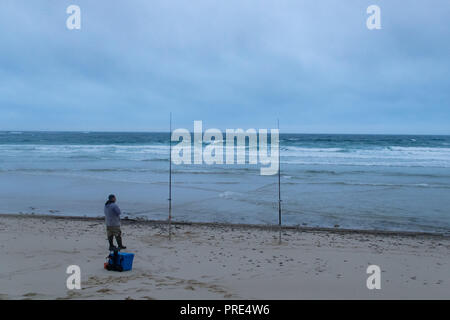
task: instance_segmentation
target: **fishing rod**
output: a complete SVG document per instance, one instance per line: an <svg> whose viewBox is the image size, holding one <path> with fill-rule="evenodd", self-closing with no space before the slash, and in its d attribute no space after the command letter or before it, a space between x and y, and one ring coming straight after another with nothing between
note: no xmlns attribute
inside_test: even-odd
<svg viewBox="0 0 450 320"><path fill-rule="evenodd" d="M280 144L281 138L280 140L279 123L279 119L277 119L278 137L278 205L279 225L279 243L281 243L281 239L282 221L282 216L281 201L282 203L281 196L281 170L280 151Z"/></svg>
<svg viewBox="0 0 450 320"><path fill-rule="evenodd" d="M170 111L170 123L169 144L169 148L170 152L169 157L169 195L168 202L169 200L168 215L169 235L169 240L171 240L171 229L172 209L172 159L171 161L172 155L172 143L171 139L172 131L172 114Z"/></svg>

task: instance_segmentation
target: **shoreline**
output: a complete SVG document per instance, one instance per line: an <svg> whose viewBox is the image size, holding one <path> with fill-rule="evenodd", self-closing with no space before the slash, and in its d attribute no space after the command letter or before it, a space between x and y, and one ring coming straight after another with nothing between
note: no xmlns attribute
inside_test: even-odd
<svg viewBox="0 0 450 320"><path fill-rule="evenodd" d="M281 231L315 232L324 232L338 234L361 234L387 236L414 237L425 237L446 239L450 239L450 234L427 232L405 231L377 230L355 229L318 227L296 226L284 225L286 226L281 226ZM181 226L202 226L214 228L221 228L226 227L240 229L252 229L261 230L278 231L280 228L278 225L244 224L214 222L202 222L174 221L172 220L171 224ZM38 218L42 218L60 220L99 221L104 221L104 217L74 216L69 216L42 214L14 213L0 213L0 217L17 217ZM162 220L138 219L132 219L127 217L120 220L122 224L137 224L160 225L168 225L168 220Z"/></svg>

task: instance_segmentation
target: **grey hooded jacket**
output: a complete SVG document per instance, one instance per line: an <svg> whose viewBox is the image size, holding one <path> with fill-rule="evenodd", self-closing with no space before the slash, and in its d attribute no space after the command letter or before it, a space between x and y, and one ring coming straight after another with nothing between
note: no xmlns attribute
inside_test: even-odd
<svg viewBox="0 0 450 320"><path fill-rule="evenodd" d="M121 212L117 204L113 203L112 203L105 205L104 210L104 211L106 223L106 226L111 227L116 227L120 226L120 218Z"/></svg>

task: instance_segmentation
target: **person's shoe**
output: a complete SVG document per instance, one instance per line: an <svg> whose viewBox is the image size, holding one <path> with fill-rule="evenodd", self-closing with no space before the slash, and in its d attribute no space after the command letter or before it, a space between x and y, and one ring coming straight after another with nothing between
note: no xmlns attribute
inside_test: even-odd
<svg viewBox="0 0 450 320"><path fill-rule="evenodd" d="M114 246L110 246L109 249L109 251L114 251L118 249Z"/></svg>

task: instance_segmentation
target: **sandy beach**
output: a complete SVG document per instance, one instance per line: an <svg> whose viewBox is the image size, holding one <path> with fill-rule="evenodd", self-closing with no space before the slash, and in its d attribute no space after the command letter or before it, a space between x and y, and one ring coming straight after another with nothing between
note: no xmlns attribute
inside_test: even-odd
<svg viewBox="0 0 450 320"><path fill-rule="evenodd" d="M102 268L107 255L104 223L101 219L56 217L21 215L0 215L0 245L2 257L0 265L0 299L7 299L446 299L450 298L449 257L450 241L448 237L426 235L354 232L325 230L303 230L287 229L282 232L283 244L278 243L277 229L227 225L173 224L173 239L168 241L166 224L154 222L124 221L122 227L127 251L135 253L134 269L128 273L108 272ZM81 290L67 290L66 285L66 268L70 265L79 265L81 269ZM367 266L377 264L381 270L381 290L370 290L366 288Z"/></svg>

